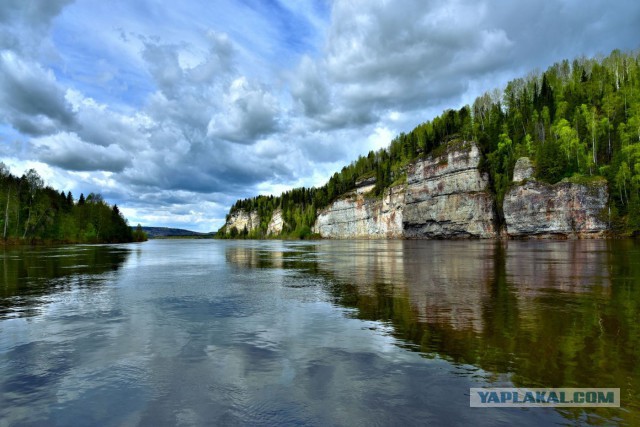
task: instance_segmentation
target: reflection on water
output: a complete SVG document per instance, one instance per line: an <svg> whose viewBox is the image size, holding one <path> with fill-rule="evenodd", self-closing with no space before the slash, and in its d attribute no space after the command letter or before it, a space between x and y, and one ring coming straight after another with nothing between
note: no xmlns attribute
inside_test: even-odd
<svg viewBox="0 0 640 427"><path fill-rule="evenodd" d="M36 315L42 301L46 301L48 295L61 292L68 292L74 289L96 286L108 279L103 273L116 271L127 258L130 250L123 247L99 245L79 245L75 246L47 247L30 247L4 248L0 254L0 319L10 317Z"/></svg>
<svg viewBox="0 0 640 427"><path fill-rule="evenodd" d="M571 423L640 425L640 244L633 241L491 242L479 241L325 241L313 242L180 240L147 242L143 245L91 246L4 251L0 264L0 423L38 425L427 425L534 425ZM620 387L622 396L621 410L469 409L468 387L513 385L544 387Z"/></svg>
<svg viewBox="0 0 640 427"><path fill-rule="evenodd" d="M229 247L226 260L251 267L299 269L326 277L331 284L328 288L338 304L357 309L353 315L361 319L387 322L403 347L418 351L429 357L445 358L456 363L472 365L495 374L499 385L509 386L499 374L506 374L509 381L517 386L542 387L621 387L624 410L591 410L592 422L600 415L613 422L620 417L633 424L640 421L640 244L630 240L588 241L435 242L415 241L332 241L309 245L299 245L296 250L274 251L259 247ZM570 418L580 415L580 411L568 410L563 413Z"/></svg>

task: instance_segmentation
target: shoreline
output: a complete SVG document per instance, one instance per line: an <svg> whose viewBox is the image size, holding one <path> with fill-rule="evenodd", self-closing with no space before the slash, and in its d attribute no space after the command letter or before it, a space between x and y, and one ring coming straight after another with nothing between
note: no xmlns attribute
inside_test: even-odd
<svg viewBox="0 0 640 427"><path fill-rule="evenodd" d="M357 236L340 238L328 237L321 237L300 239L292 238L269 237L261 238L215 238L211 240L258 241L278 240L283 241L320 241L325 240L329 241L333 240L337 241L344 240L375 240L380 241L384 240L393 241L407 240L420 241L519 241L565 241L570 240L574 241L581 240L613 240L636 239L640 238L640 235L628 234L598 233L596 234L566 235L546 234L519 236L505 236L501 235L493 237L471 237L449 238L427 238L405 237L375 237Z"/></svg>
<svg viewBox="0 0 640 427"><path fill-rule="evenodd" d="M94 245L115 244L138 243L143 243L134 241L126 242L110 242L106 241L102 242L80 242L76 241L54 240L35 240L27 241L20 239L9 239L5 240L0 240L0 247L6 248L15 247L45 247L69 245Z"/></svg>

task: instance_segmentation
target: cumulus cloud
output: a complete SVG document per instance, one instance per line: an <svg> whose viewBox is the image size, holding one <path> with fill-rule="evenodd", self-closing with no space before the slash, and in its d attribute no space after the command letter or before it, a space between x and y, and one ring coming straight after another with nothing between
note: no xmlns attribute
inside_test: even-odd
<svg viewBox="0 0 640 427"><path fill-rule="evenodd" d="M41 160L64 169L74 171L106 171L117 172L121 171L131 162L130 155L115 144L104 146L91 144L82 140L74 133L62 133L34 138L30 142Z"/></svg>
<svg viewBox="0 0 640 427"><path fill-rule="evenodd" d="M179 86L184 77L183 69L180 65L178 57L178 46L164 45L160 45L153 43L148 43L142 55L149 65L149 70L156 84L165 96L169 98L174 98L179 95Z"/></svg>
<svg viewBox="0 0 640 427"><path fill-rule="evenodd" d="M292 83L292 95L301 105L304 113L310 117L315 117L319 115L327 113L330 109L330 92L327 77L321 74L322 66L305 55L302 59Z"/></svg>
<svg viewBox="0 0 640 427"><path fill-rule="evenodd" d="M150 130L155 125L153 120L146 112L138 111L132 114L125 114L115 111L104 104L99 103L94 99L87 97L75 90L70 89L65 93L65 98L74 114L76 120L71 130L83 140L104 147L116 144L131 152L135 152L148 139Z"/></svg>
<svg viewBox="0 0 640 427"><path fill-rule="evenodd" d="M302 60L298 71L299 79L294 85L293 95L304 107L305 114L312 118L325 113L324 123L338 127L353 123L361 125L378 121L382 113L391 109L414 110L446 102L456 103L462 92L466 90L469 80L488 72L492 72L508 63L514 43L503 30L486 21L487 13L486 6L477 2L438 3L434 2L411 1L401 7L391 2L371 1L336 1L334 5L324 55L319 61ZM332 119L329 113L318 107L334 105L331 111L342 110L349 113L340 120ZM330 100L328 94L327 87L333 88Z"/></svg>
<svg viewBox="0 0 640 427"><path fill-rule="evenodd" d="M207 132L208 136L216 137L239 143L252 144L259 138L269 135L277 130L277 117L279 110L277 99L265 89L251 85L245 77L240 77L233 81L224 97L223 108L213 116L209 123Z"/></svg>
<svg viewBox="0 0 640 427"><path fill-rule="evenodd" d="M627 46L635 49L637 41L628 43L623 36L636 31L633 22L640 18L637 6L628 1L613 8L596 2L536 1L525 4L469 1L444 2L411 0L399 5L393 2L361 0L339 0L334 2L322 56L312 60L306 57L301 60L292 85L292 95L306 117L328 129L377 123L391 110L417 113L436 107L455 108L467 97L468 90L480 88L486 90L501 86L506 80L578 53L593 54ZM614 41L609 39L614 32L621 34ZM604 32L604 28L611 28L613 32Z"/></svg>
<svg viewBox="0 0 640 427"><path fill-rule="evenodd" d="M62 10L66 6L70 4L75 0L3 0L0 4L0 49L5 49L22 52L27 55L31 55L35 52L51 49L50 43L45 38L50 27L52 21Z"/></svg>
<svg viewBox="0 0 640 427"><path fill-rule="evenodd" d="M0 117L20 131L29 135L40 135L55 131L59 127L69 126L73 120L73 114L65 98L63 90L58 86L55 76L50 70L46 70L36 63L24 60L11 51L1 51L0 56Z"/></svg>

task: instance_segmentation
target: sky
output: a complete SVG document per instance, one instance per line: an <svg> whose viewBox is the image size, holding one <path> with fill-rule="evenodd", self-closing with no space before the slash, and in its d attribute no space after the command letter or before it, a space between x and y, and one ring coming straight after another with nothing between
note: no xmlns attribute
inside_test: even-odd
<svg viewBox="0 0 640 427"><path fill-rule="evenodd" d="M393 137L437 116L444 110L472 103L477 96L564 59L609 54L614 48L626 51L640 49L640 1L534 0L398 0L0 0L0 158L16 176L34 167L49 186L75 194L101 193L108 202L117 204L132 225L165 226L202 231L217 231L235 200L262 194L275 194L299 186L318 186L358 156L387 146Z"/></svg>

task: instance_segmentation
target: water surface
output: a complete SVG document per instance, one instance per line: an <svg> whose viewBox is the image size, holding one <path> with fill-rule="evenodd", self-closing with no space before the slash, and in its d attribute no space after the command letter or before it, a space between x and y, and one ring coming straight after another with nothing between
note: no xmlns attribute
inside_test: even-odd
<svg viewBox="0 0 640 427"><path fill-rule="evenodd" d="M629 241L488 242L404 241L322 241L318 242L158 240L142 244L13 249L0 252L0 425L446 425L637 424L640 420L640 244ZM469 388L485 386L578 387L620 387L622 396L622 409L578 410L469 408Z"/></svg>

